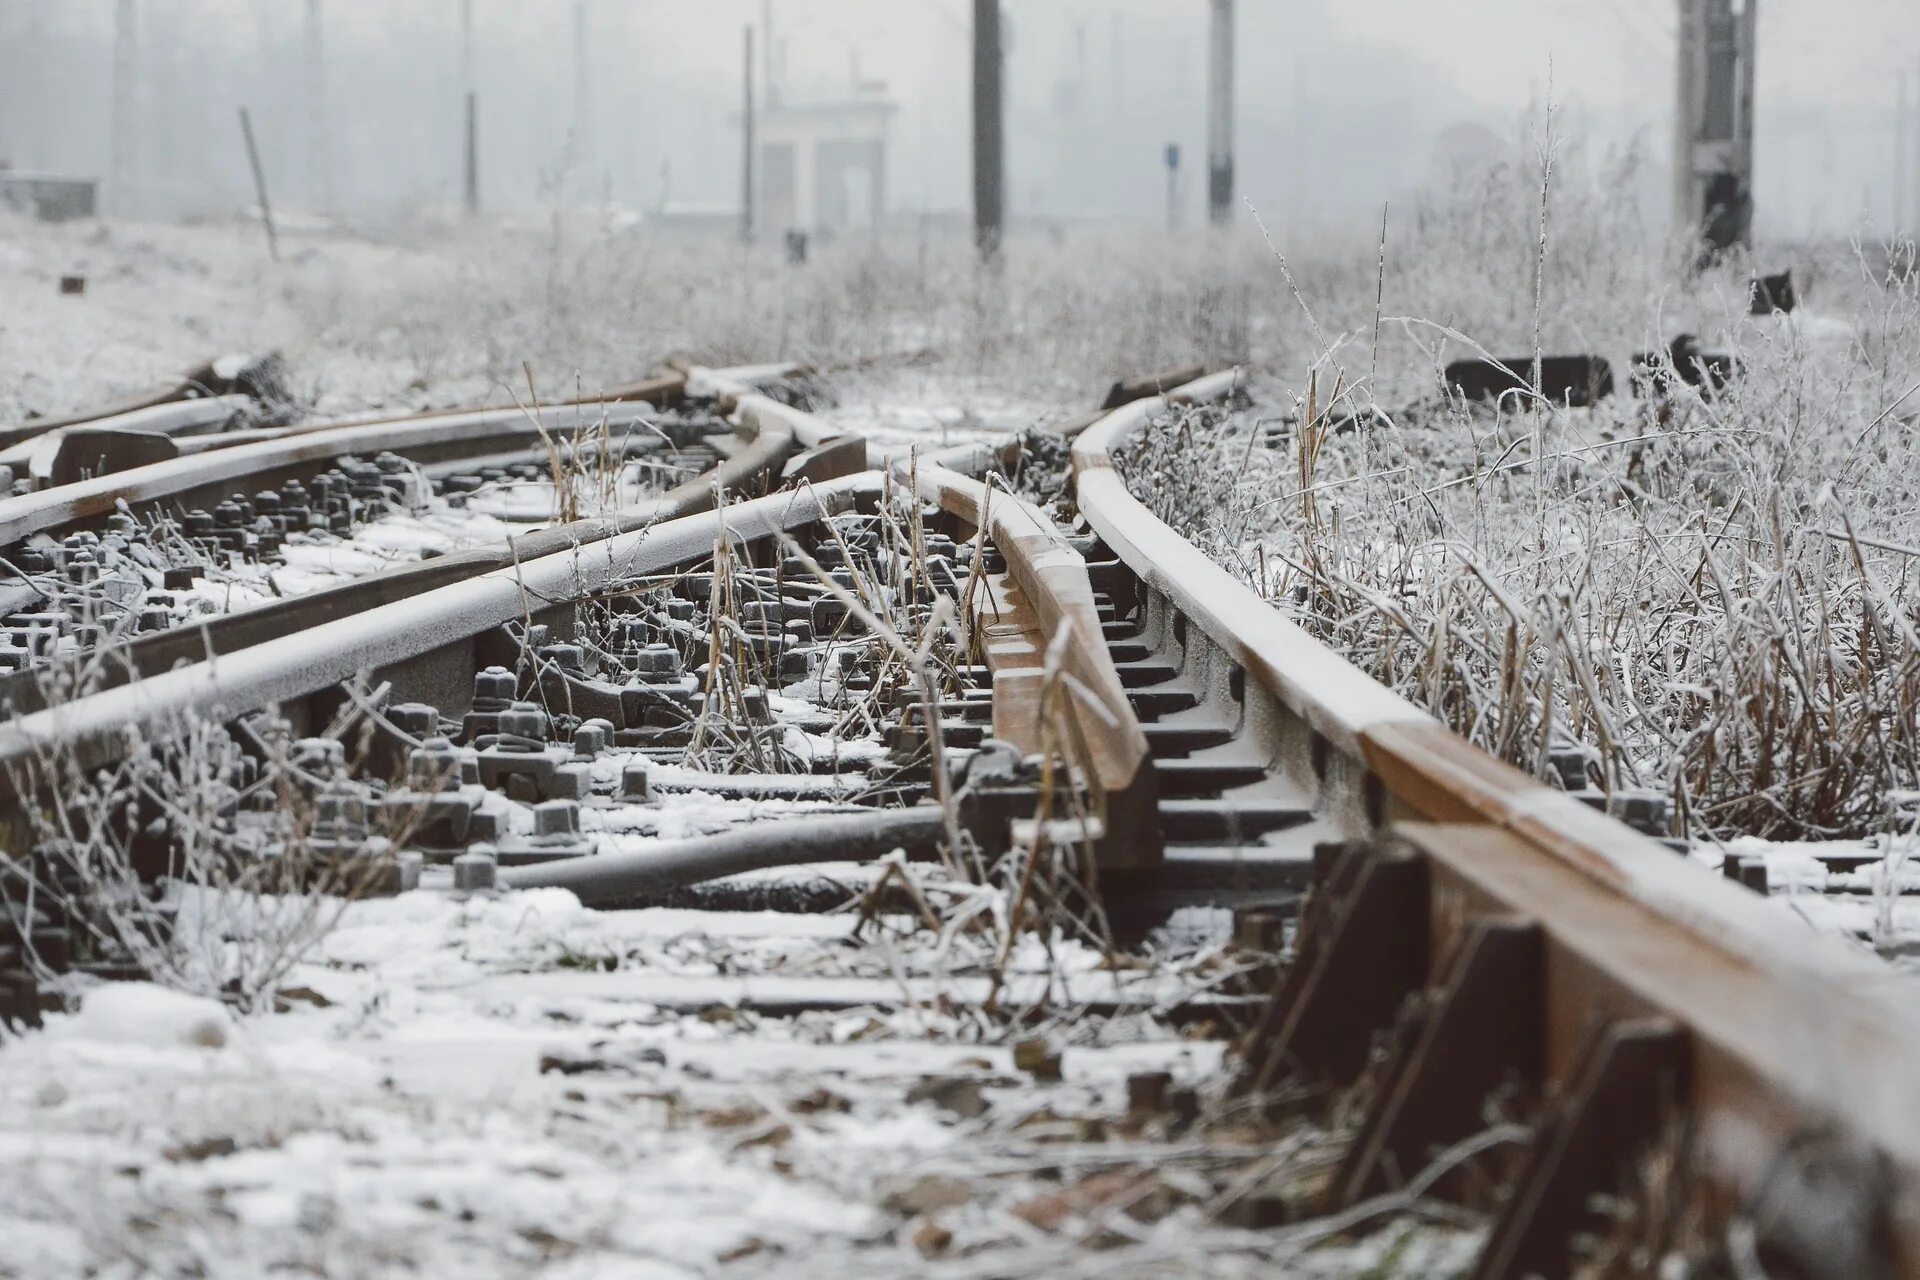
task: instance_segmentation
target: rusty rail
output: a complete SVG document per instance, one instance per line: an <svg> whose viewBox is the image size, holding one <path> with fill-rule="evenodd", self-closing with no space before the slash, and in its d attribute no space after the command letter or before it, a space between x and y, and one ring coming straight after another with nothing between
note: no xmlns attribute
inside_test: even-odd
<svg viewBox="0 0 1920 1280"><path fill-rule="evenodd" d="M996 450L976 445L904 461L755 390L767 369L686 372L687 384L727 401L746 438L724 465L643 513L529 535L508 549L446 559L209 625L197 659L155 643L132 681L0 725L0 814L18 777L51 751L95 767L126 751L139 728L278 706L302 732L323 721L339 683L362 673L390 685L393 698L458 706L487 636L512 621L565 622L578 599L710 556L720 527L747 542L804 527L909 482L962 532L983 530L1003 561L974 607L993 681L992 732L1028 753L1059 752L1095 796L1095 850L1123 893L1177 869L1160 842L1176 768L1160 766L1111 646L1122 643L1174 661L1188 709L1231 719L1234 749L1310 801L1314 883L1294 958L1248 1039L1242 1092L1261 1102L1279 1081L1341 1089L1365 1117L1325 1196L1337 1208L1400 1188L1439 1149L1474 1138L1497 1092L1526 1136L1472 1157L1441 1188L1490 1209L1494 1223L1475 1275L1564 1274L1570 1237L1606 1228L1591 1210L1596 1192L1635 1204L1640 1171L1669 1170L1668 1202L1638 1207L1716 1229L1741 1217L1767 1251L1811 1276L1920 1272L1920 1122L1912 1073L1920 1062L1920 1022L1911 981L1791 922L1751 894L1478 750L1332 652L1158 519L1128 492L1113 455L1169 405L1229 398L1238 379L1222 374L1108 412L1073 441L1072 467L1078 511L1116 562L1088 563L1093 540L1067 536L1034 505L959 473L991 466ZM689 846L675 876L701 875L773 857L750 836ZM653 882L645 859L509 876L510 883L605 879L615 895ZM717 483L739 484L797 485L699 516ZM1101 594L1139 621L1138 638L1109 637ZM937 820L923 811L899 819L932 839ZM230 460L258 446L240 445L200 461Z"/></svg>
<svg viewBox="0 0 1920 1280"><path fill-rule="evenodd" d="M475 637L511 622L543 618L587 596L639 578L671 571L710 555L722 527L736 540L751 541L808 525L851 507L858 498L878 491L878 478L865 473L847 479L731 504L722 512L690 515L499 568L388 603L21 716L0 726L0 795L14 795L18 780L37 761L59 755L92 769L119 757L143 728L169 725L197 715L220 721L275 705L302 730L309 728L304 699L363 673L390 686L396 700L427 699L459 706L476 666Z"/></svg>
<svg viewBox="0 0 1920 1280"><path fill-rule="evenodd" d="M1031 755L1053 751L1075 763L1096 801L1089 835L1101 870L1140 871L1160 862L1154 771L1146 739L1107 648L1086 561L1047 516L1017 496L930 461L893 464L897 479L916 478L920 496L936 503L967 530L984 529L1005 560L1006 574L988 576L986 596L977 603L975 621L992 675L993 733Z"/></svg>
<svg viewBox="0 0 1920 1280"><path fill-rule="evenodd" d="M272 383L278 383L278 356L270 354L261 358L249 355L225 355L209 361L155 387L96 406L66 414L34 418L11 426L0 427L0 449L55 430L85 425L155 407L209 397L242 394L257 398Z"/></svg>
<svg viewBox="0 0 1920 1280"><path fill-rule="evenodd" d="M0 501L0 547L32 535L104 517L121 505L167 499L185 502L198 492L221 496L235 484L268 485L307 474L346 454L386 451L407 452L418 461L446 462L471 459L510 448L528 448L542 435L590 425L585 415L596 403L428 415L388 421L305 429L193 456L179 457ZM629 429L644 418L637 397L607 407L609 426ZM656 380L655 391L663 399L678 397L682 383L678 376Z"/></svg>
<svg viewBox="0 0 1920 1280"><path fill-rule="evenodd" d="M1789 920L1744 889L1477 749L1345 662L1168 527L1128 492L1112 455L1173 403L1223 400L1236 382L1221 374L1119 409L1078 437L1071 453L1079 512L1136 577L1143 629L1160 638L1216 704L1235 707L1245 735L1316 802L1316 817L1354 843L1324 852L1296 960L1250 1045L1249 1086L1271 1084L1283 1073L1344 1086L1362 1078L1379 1036L1390 1036L1389 1057L1374 1064L1367 1120L1329 1198L1348 1206L1413 1174L1435 1148L1478 1132L1490 1090L1517 1079L1534 1101L1532 1135L1506 1174L1490 1240L1476 1275L1562 1274L1569 1234L1594 1225L1587 1208L1592 1192L1631 1194L1636 1163L1665 1158L1696 1194L1671 1210L1700 1209L1716 1224L1744 1214L1766 1244L1816 1276L1920 1273L1920 1017L1911 980Z"/></svg>
<svg viewBox="0 0 1920 1280"><path fill-rule="evenodd" d="M24 477L35 490L80 479L86 470L122 469L178 456L182 440L210 432L222 432L234 424L251 421L257 402L242 393L165 403L37 434L0 451L0 466L6 467L16 479ZM111 454L119 464L110 468L99 464Z"/></svg>
<svg viewBox="0 0 1920 1280"><path fill-rule="evenodd" d="M717 492L745 498L780 487L782 466L793 455L795 442L789 426L779 417L743 415L740 446L713 468L617 516L576 521L508 538L503 545L469 549L397 567L303 595L277 600L133 639L97 665L94 686L103 690L167 671L179 663L217 657L385 606L403 603L426 592L552 555L578 549L711 509ZM32 669L0 677L0 704L16 715L43 708L46 690Z"/></svg>

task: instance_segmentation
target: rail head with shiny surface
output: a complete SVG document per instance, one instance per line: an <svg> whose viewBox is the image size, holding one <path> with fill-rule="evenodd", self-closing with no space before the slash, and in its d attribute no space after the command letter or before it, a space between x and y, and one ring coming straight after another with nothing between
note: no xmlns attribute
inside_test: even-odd
<svg viewBox="0 0 1920 1280"><path fill-rule="evenodd" d="M0 427L0 447L9 447L58 429L89 424L164 405L229 394L250 394L265 377L278 382L279 364L277 355L271 353L261 356L234 353L217 357L147 390L132 393L109 402L67 414L44 416Z"/></svg>
<svg viewBox="0 0 1920 1280"><path fill-rule="evenodd" d="M1695 1041L1691 1092L1710 1173L1743 1194L1754 1192L1785 1145L1823 1124L1890 1158L1897 1173L1891 1211L1906 1267L1920 1266L1920 998L1911 978L1782 916L1760 897L1478 749L1347 662L1182 538L1128 491L1113 456L1173 405L1217 402L1233 394L1235 376L1223 373L1121 408L1082 433L1071 447L1075 494L1081 515L1142 583L1145 608L1178 614L1211 650L1245 673L1244 716L1258 721L1275 756L1354 835L1395 826L1429 857L1435 957L1456 934L1466 905L1534 920L1547 938L1547 1064L1566 1068L1592 1016L1652 1012L1677 1021Z"/></svg>
<svg viewBox="0 0 1920 1280"><path fill-rule="evenodd" d="M348 454L390 451L458 458L501 449L510 442L537 442L543 435L597 427L603 417L611 429L643 429L650 401L630 400L601 406L598 402L543 407L538 410L504 409L428 415L414 418L303 430L256 442L163 461L0 501L0 546L12 545L31 535L103 517L128 504L174 499L204 489L262 484L271 476L321 466Z"/></svg>
<svg viewBox="0 0 1920 1280"><path fill-rule="evenodd" d="M165 672L180 662L219 656L414 597L425 592L553 554L576 549L710 509L721 492L736 500L779 488L781 466L795 450L792 433L780 418L757 418L741 424L742 444L714 467L660 495L610 516L591 517L514 536L497 545L471 548L404 565L305 594L275 600L134 638L100 663L99 684L108 689ZM19 713L42 709L46 702L39 674L31 668L0 676L0 705Z"/></svg>
<svg viewBox="0 0 1920 1280"><path fill-rule="evenodd" d="M222 721L309 695L364 673L387 672L501 626L647 576L672 571L711 555L718 535L748 542L814 524L879 492L879 477L866 473L843 480L730 504L720 513L702 512L496 569L404 599L9 720L0 727L0 791L12 794L18 777L35 761L68 753L91 769L116 758L144 731L202 717Z"/></svg>
<svg viewBox="0 0 1920 1280"><path fill-rule="evenodd" d="M1058 744L1061 754L1078 765L1095 795L1101 826L1093 842L1102 870L1146 870L1161 861L1156 782L1148 741L1107 648L1086 561L1045 514L1009 490L963 475L930 459L894 462L896 482L917 484L919 495L972 529L982 529L1004 558L1014 590L1000 618L983 611L975 622L983 629L989 665L994 666L994 731L1031 756L1046 749L1041 698L1049 679L1058 679L1065 741Z"/></svg>

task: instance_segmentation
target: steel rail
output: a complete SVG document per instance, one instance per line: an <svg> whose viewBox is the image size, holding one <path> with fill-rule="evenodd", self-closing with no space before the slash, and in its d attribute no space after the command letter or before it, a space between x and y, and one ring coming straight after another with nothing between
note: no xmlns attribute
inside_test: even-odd
<svg viewBox="0 0 1920 1280"><path fill-rule="evenodd" d="M250 394L257 371L277 357L232 354L215 358L157 386L103 404L66 414L34 418L11 426L0 427L0 447L7 447L54 430L84 425L163 405L209 397L239 393Z"/></svg>
<svg viewBox="0 0 1920 1280"><path fill-rule="evenodd" d="M1820 1274L1920 1273L1920 1016L1913 981L1827 937L1795 926L1761 898L1472 746L1329 650L1175 532L1130 494L1113 456L1173 404L1223 400L1237 383L1224 373L1115 411L1077 437L1071 453L1079 513L1138 579L1142 625L1180 651L1182 667L1309 796L1323 822L1356 838L1389 831L1404 843L1356 850L1325 866L1300 954L1256 1044L1256 1063L1311 1063L1337 1078L1353 1078L1404 998L1424 994L1433 1030L1394 1059L1335 1195L1349 1203L1379 1187L1382 1168L1415 1156L1406 1135L1431 1132L1439 1080L1480 1079L1462 1065L1506 1053L1502 1068L1526 1068L1550 1103L1476 1275L1514 1275L1551 1264L1553 1235L1584 1208L1565 1203L1573 1161L1616 1150L1606 1133L1646 1135L1645 1091L1667 1088L1689 1121L1682 1156L1702 1176L1702 1202L1719 1215L1797 1211L1769 1201L1810 1174L1796 1155L1824 1136L1813 1160L1845 1152L1828 1175L1846 1180L1860 1215L1841 1224L1883 1249L1867 1272L1821 1270ZM1476 1125L1484 1093L1447 1100Z"/></svg>
<svg viewBox="0 0 1920 1280"><path fill-rule="evenodd" d="M197 491L220 492L236 484L263 485L279 478L300 476L351 453L408 452L417 460L465 459L515 443L530 444L549 434L593 426L584 415L590 406L569 404L531 410L505 409L433 415L382 422L320 428L157 463L0 501L0 546L11 545L28 536L106 516L121 505L165 499L184 501ZM607 421L613 427L631 430L644 421L644 413L631 400L607 407ZM661 395L678 395L680 383L677 378L660 380Z"/></svg>
<svg viewBox="0 0 1920 1280"><path fill-rule="evenodd" d="M66 481L58 475L60 459L71 447L85 442L120 443L139 441L166 451L169 456L177 455L177 439L212 431L220 431L234 423L248 420L257 404L250 396L239 393L172 402L141 408L71 426L50 429L0 451L0 465L9 469L17 479L24 476L35 490Z"/></svg>
<svg viewBox="0 0 1920 1280"><path fill-rule="evenodd" d="M917 455L925 462L977 477L996 466L1011 468L1022 452L1018 437L1012 434L995 442L973 442L944 447L929 453L920 453L917 444L903 443L885 447L855 432L843 431L814 414L761 398L757 412L785 415L798 441L810 456L832 457L839 466L859 465L881 471ZM743 403L779 380L809 374L809 367L799 364L772 364L730 369L713 369L695 365L683 366L690 394L712 395L724 404Z"/></svg>
<svg viewBox="0 0 1920 1280"><path fill-rule="evenodd" d="M491 405L399 415L385 414L357 415L292 425L236 428L240 414L217 415L202 403L213 398L256 411L261 407L249 392L238 391L215 397L164 403L27 435L0 454L0 464L12 466L17 476L29 466L35 489L122 472L161 461L233 447L283 440L337 428L403 424L480 413L513 414L520 405ZM609 406L643 401L662 407L678 401L684 384L676 375L625 384L597 395L572 397L541 403L538 408Z"/></svg>
<svg viewBox="0 0 1920 1280"><path fill-rule="evenodd" d="M468 549L393 568L316 591L198 620L131 640L95 664L93 687L102 690L168 671L178 663L218 657L386 605L400 604L425 592L711 509L719 492L736 499L779 487L781 466L794 452L793 434L781 416L743 414L740 447L714 467L654 498L613 515L574 521L507 538L501 545ZM45 691L36 671L29 669L0 678L0 705L17 715L45 707Z"/></svg>
<svg viewBox="0 0 1920 1280"><path fill-rule="evenodd" d="M1157 865L1162 853L1155 816L1157 792L1148 743L1107 648L1086 561L1045 514L1006 489L991 487L932 461L895 462L894 475L902 484L917 483L920 497L935 503L970 530L984 529L1008 567L1004 586L989 582L990 596L980 602L976 621L992 676L993 733L1031 755L1046 752L1050 737L1059 739L1054 749L1078 766L1096 800L1090 835L1101 870L1136 871ZM1046 703L1051 690L1059 717L1050 725Z"/></svg>
<svg viewBox="0 0 1920 1280"><path fill-rule="evenodd" d="M795 818L775 824L760 823L706 837L658 842L636 852L606 854L502 871L499 883L507 889L560 888L573 892L585 906L601 906L656 896L744 872L831 862L869 861L902 849L913 855L933 854L945 835L945 820L938 806L919 805L858 814Z"/></svg>
<svg viewBox="0 0 1920 1280"><path fill-rule="evenodd" d="M702 512L493 570L387 604L11 719L0 727L0 795L16 794L17 781L37 760L67 755L89 769L119 757L143 732L199 716L219 722L274 705L289 713L297 701L364 673L392 683L395 698L437 699L455 706L472 674L474 637L507 623L533 618L634 579L672 571L712 554L716 538L723 530L736 540L751 541L809 525L850 508L860 496L878 493L878 477L863 475L729 505L720 513Z"/></svg>

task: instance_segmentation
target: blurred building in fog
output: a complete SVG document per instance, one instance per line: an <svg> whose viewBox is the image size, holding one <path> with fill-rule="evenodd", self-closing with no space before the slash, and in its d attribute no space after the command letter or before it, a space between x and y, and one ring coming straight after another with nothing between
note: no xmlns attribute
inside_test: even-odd
<svg viewBox="0 0 1920 1280"><path fill-rule="evenodd" d="M761 194L755 222L761 239L775 239L792 230L825 236L880 227L886 213L889 131L899 105L883 96L865 93L845 100L776 106L764 112L758 122L758 190Z"/></svg>

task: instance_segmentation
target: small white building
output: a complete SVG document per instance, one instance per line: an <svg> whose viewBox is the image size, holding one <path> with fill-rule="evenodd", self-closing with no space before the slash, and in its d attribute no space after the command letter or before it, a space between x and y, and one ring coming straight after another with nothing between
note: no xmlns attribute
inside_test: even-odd
<svg viewBox="0 0 1920 1280"><path fill-rule="evenodd" d="M770 240L796 230L813 235L842 233L877 228L885 212L889 125L899 108L893 101L872 96L841 101L770 107L758 119L757 236Z"/></svg>

